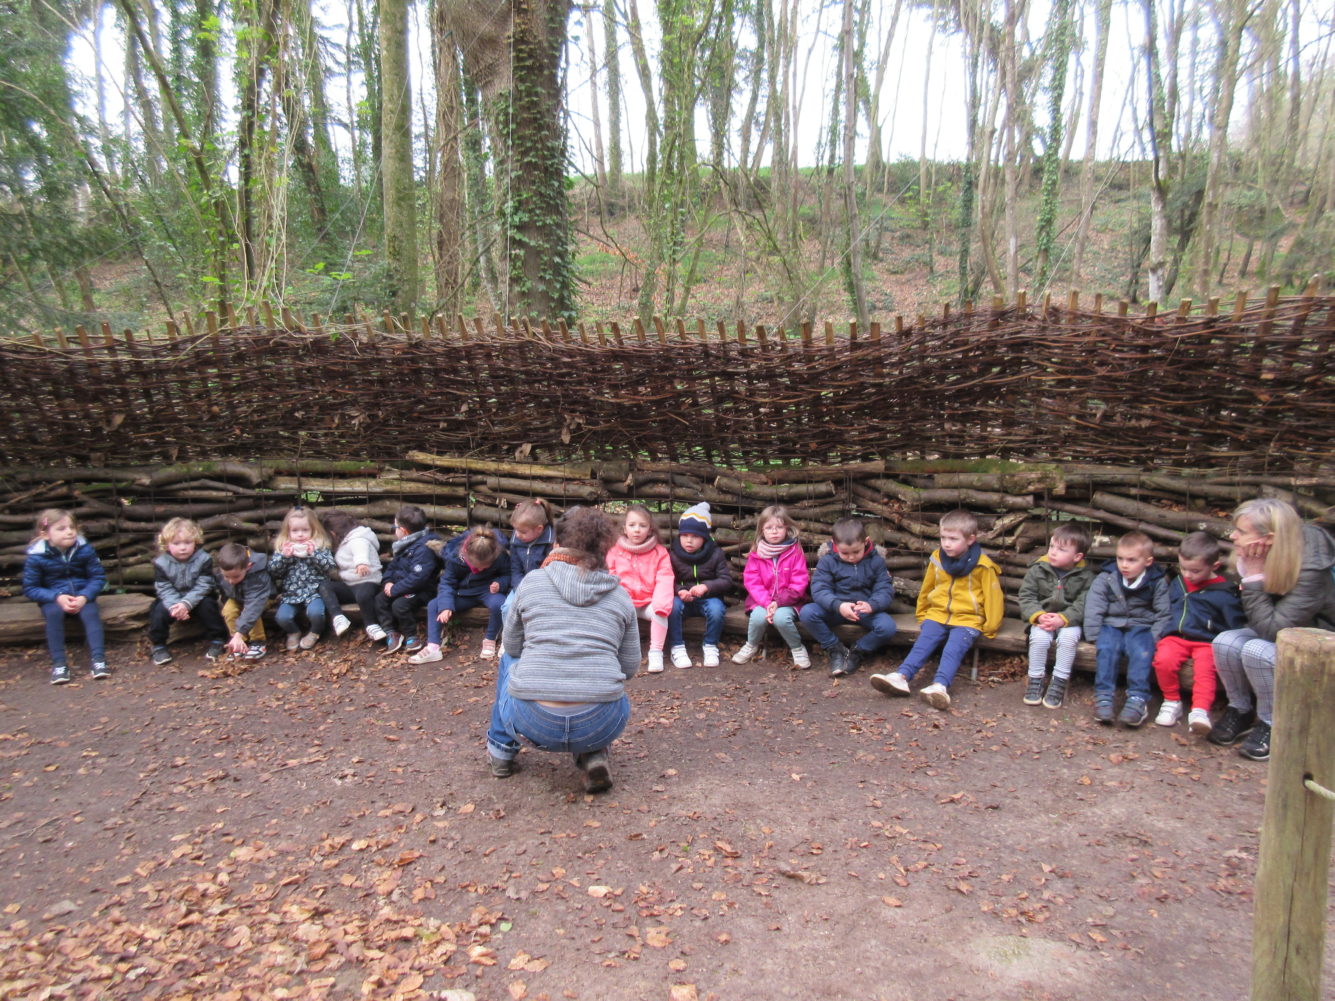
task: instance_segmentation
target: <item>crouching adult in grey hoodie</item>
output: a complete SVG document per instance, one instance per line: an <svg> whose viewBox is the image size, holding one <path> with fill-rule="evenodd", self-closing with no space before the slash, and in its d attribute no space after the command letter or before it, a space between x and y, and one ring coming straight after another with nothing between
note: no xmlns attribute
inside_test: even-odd
<svg viewBox="0 0 1335 1001"><path fill-rule="evenodd" d="M623 685L640 667L640 643L634 607L617 577L606 571L604 557L618 535L609 517L594 508L575 507L556 522L556 547L540 567L524 576L505 623L496 692L487 739L492 775L503 779L518 770L517 758L521 739L542 750L572 752L588 792L602 792L612 786L607 749L625 727L631 713Z"/></svg>

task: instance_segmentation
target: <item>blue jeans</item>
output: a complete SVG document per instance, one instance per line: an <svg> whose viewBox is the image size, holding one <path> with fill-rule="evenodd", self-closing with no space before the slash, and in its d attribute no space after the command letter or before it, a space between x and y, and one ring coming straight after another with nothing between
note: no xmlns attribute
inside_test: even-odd
<svg viewBox="0 0 1335 1001"><path fill-rule="evenodd" d="M1152 661L1156 645L1150 626L1136 626L1122 628L1105 625L1099 631L1096 642L1095 700L1111 699L1115 695L1118 670L1122 657L1126 656L1127 696L1149 701L1151 694L1150 682Z"/></svg>
<svg viewBox="0 0 1335 1001"><path fill-rule="evenodd" d="M836 611L828 612L817 603L811 602L802 607L799 618L813 638L827 651L841 644L833 630L833 626L852 625L868 631L853 647L861 653L872 654L888 643L897 630L893 619L887 612L875 612L854 623L846 619Z"/></svg>
<svg viewBox="0 0 1335 1001"><path fill-rule="evenodd" d="M780 606L775 611L773 625L790 649L795 649L804 645L797 624L797 614L793 606ZM749 614L746 642L753 646L759 646L763 638L767 624L766 606L756 606Z"/></svg>
<svg viewBox="0 0 1335 1001"><path fill-rule="evenodd" d="M503 653L498 662L496 690L487 737L488 752L495 758L512 761L519 753L521 737L540 750L571 753L577 755L607 748L622 732L630 718L629 699L623 694L618 700L604 703L593 703L571 715L561 713L532 701L514 698L508 691L508 676L515 659Z"/></svg>
<svg viewBox="0 0 1335 1001"><path fill-rule="evenodd" d="M941 646L940 656L934 682L949 688L964 658L980 634L980 630L965 626L948 626L927 618L921 622L919 635L906 658L896 670L910 681Z"/></svg>
<svg viewBox="0 0 1335 1001"><path fill-rule="evenodd" d="M66 620L68 614L55 601L38 604L44 616L47 645L53 665L67 664L65 640ZM100 662L105 660L104 630L99 610L95 600L88 600L77 614L83 627L92 662Z"/></svg>
<svg viewBox="0 0 1335 1001"><path fill-rule="evenodd" d="M703 616L706 622L703 640L703 645L718 646L722 636L726 607L722 599L717 597L705 597L697 598L690 602L684 602L678 597L673 598L673 608L668 620L668 644L669 648L683 645L683 619L687 616Z"/></svg>
<svg viewBox="0 0 1335 1001"><path fill-rule="evenodd" d="M297 634L301 632L300 617L304 607L305 614L309 627L308 631L317 634L323 633L326 623L326 612L323 600L317 596L304 605L284 601L279 604L275 613L275 621L284 632L290 634Z"/></svg>
<svg viewBox="0 0 1335 1001"><path fill-rule="evenodd" d="M476 596L455 596L455 617L474 607L485 606L490 612L484 635L485 639L494 640L499 636L503 625L503 608L507 595L503 593L494 593L489 592ZM442 636L442 626L437 617L442 609L438 598L429 601L427 608L427 643L440 645Z"/></svg>

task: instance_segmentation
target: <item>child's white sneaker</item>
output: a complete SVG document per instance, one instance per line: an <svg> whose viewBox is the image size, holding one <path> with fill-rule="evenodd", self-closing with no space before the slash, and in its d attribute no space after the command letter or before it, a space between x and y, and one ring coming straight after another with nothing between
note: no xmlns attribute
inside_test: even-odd
<svg viewBox="0 0 1335 1001"><path fill-rule="evenodd" d="M331 622L335 635L339 637L346 633L351 626L351 622L344 614L338 614L333 616Z"/></svg>
<svg viewBox="0 0 1335 1001"><path fill-rule="evenodd" d="M1166 727L1176 726L1182 715L1182 702L1174 700L1164 700L1155 720L1155 724Z"/></svg>
<svg viewBox="0 0 1335 1001"><path fill-rule="evenodd" d="M716 667L720 665L720 655L719 648L714 645L704 645L702 648L702 659L704 667Z"/></svg>
<svg viewBox="0 0 1335 1001"><path fill-rule="evenodd" d="M440 645L426 644L418 651L407 658L410 664L422 664L439 662L443 660L443 655Z"/></svg>
<svg viewBox="0 0 1335 1001"><path fill-rule="evenodd" d="M869 679L871 686L884 694L898 696L908 696L910 692L909 682L899 671L872 674Z"/></svg>
<svg viewBox="0 0 1335 1001"><path fill-rule="evenodd" d="M745 664L752 660L758 652L758 647L747 641L731 658L732 662L736 664Z"/></svg>
<svg viewBox="0 0 1335 1001"><path fill-rule="evenodd" d="M369 639L375 642L383 641L386 637L386 631L378 624L372 624L365 627L365 632Z"/></svg>
<svg viewBox="0 0 1335 1001"><path fill-rule="evenodd" d="M496 640L484 639L480 651L480 657L485 660L493 659L496 656L497 648Z"/></svg>
<svg viewBox="0 0 1335 1001"><path fill-rule="evenodd" d="M919 693L922 699L935 708L942 710L946 709L951 705L951 700L947 687L939 683L934 683L923 688Z"/></svg>
<svg viewBox="0 0 1335 1001"><path fill-rule="evenodd" d="M812 663L808 651L804 645L791 648L791 653L795 669L802 670L809 669Z"/></svg>
<svg viewBox="0 0 1335 1001"><path fill-rule="evenodd" d="M1209 734L1213 727L1208 709L1196 708L1190 711L1188 718L1189 729L1194 735L1205 736Z"/></svg>
<svg viewBox="0 0 1335 1001"><path fill-rule="evenodd" d="M686 646L674 646L670 651L671 660L674 667L683 669L692 667L693 662L687 651Z"/></svg>
<svg viewBox="0 0 1335 1001"><path fill-rule="evenodd" d="M647 673L661 673L664 669L663 650L649 650L648 655L647 667L646 669Z"/></svg>

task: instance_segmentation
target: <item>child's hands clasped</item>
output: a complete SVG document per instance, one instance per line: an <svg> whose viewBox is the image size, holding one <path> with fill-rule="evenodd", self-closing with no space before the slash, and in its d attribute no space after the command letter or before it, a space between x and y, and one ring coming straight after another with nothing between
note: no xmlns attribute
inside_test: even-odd
<svg viewBox="0 0 1335 1001"><path fill-rule="evenodd" d="M870 614L872 610L870 604L865 601L847 601L842 603L838 606L840 614L846 619L850 621L857 622L864 615Z"/></svg>
<svg viewBox="0 0 1335 1001"><path fill-rule="evenodd" d="M57 597L56 601L60 608L67 614L75 614L79 612L86 603L87 599L80 595L72 595L62 594Z"/></svg>
<svg viewBox="0 0 1335 1001"><path fill-rule="evenodd" d="M766 607L766 619L767 623L772 625L774 621L774 617L779 606L777 600L772 600Z"/></svg>
<svg viewBox="0 0 1335 1001"><path fill-rule="evenodd" d="M1045 612L1039 616L1035 624L1046 631L1054 632L1062 628L1065 624L1065 620L1060 614L1051 612Z"/></svg>
<svg viewBox="0 0 1335 1001"><path fill-rule="evenodd" d="M170 616L179 621L185 621L189 619L191 612L191 608L183 602L178 602L170 607L169 612Z"/></svg>

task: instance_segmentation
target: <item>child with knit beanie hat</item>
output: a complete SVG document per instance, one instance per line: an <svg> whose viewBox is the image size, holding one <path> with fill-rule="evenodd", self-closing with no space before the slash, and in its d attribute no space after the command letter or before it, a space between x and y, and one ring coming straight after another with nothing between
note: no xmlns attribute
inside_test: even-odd
<svg viewBox="0 0 1335 1001"><path fill-rule="evenodd" d="M693 665L684 643L682 623L685 616L702 616L706 619L701 662L707 667L719 666L719 644L722 634L726 609L723 598L732 584L731 568L727 557L712 538L712 516L708 502L701 502L685 510L679 520L677 537L669 549L674 577L674 601L668 624L668 644L673 665L681 669Z"/></svg>

